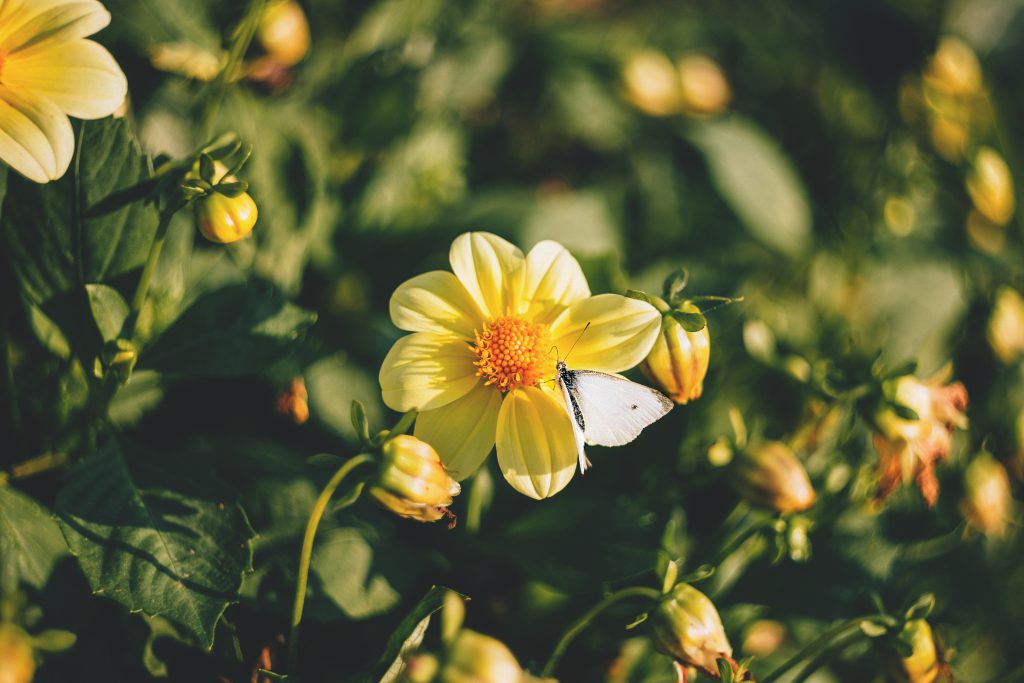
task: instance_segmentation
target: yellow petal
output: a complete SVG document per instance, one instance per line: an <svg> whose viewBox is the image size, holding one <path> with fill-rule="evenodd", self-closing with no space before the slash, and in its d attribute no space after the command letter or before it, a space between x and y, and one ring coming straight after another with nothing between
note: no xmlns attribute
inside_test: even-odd
<svg viewBox="0 0 1024 683"><path fill-rule="evenodd" d="M496 446L498 462L504 476L511 486L523 494L536 499L543 499L554 495L563 489L573 477L577 461L577 450L569 417L562 403L550 394L535 387L516 389L504 398L498 417Z"/></svg>
<svg viewBox="0 0 1024 683"><path fill-rule="evenodd" d="M10 54L21 52L33 52L73 41L94 34L109 24L111 16L101 3L91 0L56 1L52 0L29 0L22 2L15 1L15 6L8 16L4 28L0 30L0 46Z"/></svg>
<svg viewBox="0 0 1024 683"><path fill-rule="evenodd" d="M473 299L455 276L448 271L433 271L415 277L405 282L396 289L390 301L390 312L393 323L400 329L415 332L449 333L468 340L473 338L473 331L482 327L483 315Z"/></svg>
<svg viewBox="0 0 1024 683"><path fill-rule="evenodd" d="M568 361L569 367L607 372L620 372L635 366L646 357L658 336L662 316L651 304L615 294L602 294L574 303L552 324L551 331L553 342L562 353L568 353L568 349L576 343ZM591 326L581 335L588 322Z"/></svg>
<svg viewBox="0 0 1024 683"><path fill-rule="evenodd" d="M493 387L480 385L461 398L440 408L420 413L417 418L414 435L434 447L450 475L457 480L462 480L474 473L484 461L494 446L499 410L502 402L501 393Z"/></svg>
<svg viewBox="0 0 1024 683"><path fill-rule="evenodd" d="M557 242L543 241L535 245L526 256L525 272L521 297L525 310L520 311L529 319L542 324L549 324L571 304L590 296L590 290L580 265L567 249Z"/></svg>
<svg viewBox="0 0 1024 683"><path fill-rule="evenodd" d="M485 314L492 319L514 312L517 300L517 294L520 290L519 282L522 278L524 257L519 249L507 241L493 234L481 232L463 233L453 241L450 251L450 261L454 273Z"/></svg>
<svg viewBox="0 0 1024 683"><path fill-rule="evenodd" d="M118 64L106 49L93 41L80 40L29 54L19 53L11 56L3 70L3 83L14 90L21 92L29 91L48 98L67 114L83 119L96 119L110 115L122 104L127 92L127 81Z"/></svg>
<svg viewBox="0 0 1024 683"><path fill-rule="evenodd" d="M64 114L55 104L30 92L17 93L0 84L0 159L31 180L42 183L59 178L65 173L73 156L74 139L70 123Z"/></svg>
<svg viewBox="0 0 1024 683"><path fill-rule="evenodd" d="M401 412L416 410L424 411L438 408L466 395L479 382L473 362L475 358L466 342L448 335L420 332L408 335L398 340L387 355L382 365L379 376L384 404L395 410Z"/></svg>

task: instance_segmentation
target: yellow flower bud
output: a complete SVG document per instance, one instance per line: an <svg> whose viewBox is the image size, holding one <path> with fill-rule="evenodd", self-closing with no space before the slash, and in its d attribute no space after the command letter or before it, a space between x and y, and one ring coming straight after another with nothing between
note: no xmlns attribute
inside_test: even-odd
<svg viewBox="0 0 1024 683"><path fill-rule="evenodd" d="M258 28L257 36L261 45L273 59L283 66L293 66L303 59L310 49L310 29L305 13L299 4L293 0L274 0L267 5L263 11Z"/></svg>
<svg viewBox="0 0 1024 683"><path fill-rule="evenodd" d="M728 81L717 62L705 56L699 55L692 55L680 59L676 66L681 87L682 106L685 111L698 115L713 115L722 112L731 101L731 91Z"/></svg>
<svg viewBox="0 0 1024 683"><path fill-rule="evenodd" d="M741 452L736 459L732 483L744 498L753 505L770 509L780 513L796 512L805 510L815 503L816 495L805 469L790 448L782 442L768 442L748 451Z"/></svg>
<svg viewBox="0 0 1024 683"><path fill-rule="evenodd" d="M732 649L726 637L720 617L713 603L702 593L688 584L680 583L675 586L649 615L647 621L651 631L652 643L657 650L672 657L683 665L690 665L716 676L718 671L716 660L723 657L731 659Z"/></svg>
<svg viewBox="0 0 1024 683"><path fill-rule="evenodd" d="M209 194L201 197L195 201L195 221L202 235L209 240L218 243L233 243L245 237L252 231L258 217L257 205L246 191L231 197L213 191ZM228 175L229 170L221 161L215 161L212 181L214 184L225 182L229 183L238 180L233 176ZM199 161L189 174L188 178L200 178Z"/></svg>
<svg viewBox="0 0 1024 683"><path fill-rule="evenodd" d="M465 629L459 632L452 645L438 679L438 683L519 683L523 676L523 672L512 652L499 640Z"/></svg>
<svg viewBox="0 0 1024 683"><path fill-rule="evenodd" d="M701 396L705 377L709 368L710 340L707 326L697 332L687 332L674 318L665 315L662 322L661 332L650 352L641 365L641 370L653 382L659 385L666 394L678 404L684 404ZM700 312L691 303L682 309L687 312Z"/></svg>
<svg viewBox="0 0 1024 683"><path fill-rule="evenodd" d="M999 153L988 147L983 147L976 154L972 169L966 181L967 190L975 207L985 218L998 225L1006 225L1013 215L1015 207L1015 199L1012 176L1009 167Z"/></svg>
<svg viewBox="0 0 1024 683"><path fill-rule="evenodd" d="M444 468L436 451L428 444L413 436L403 434L388 440L382 450L381 468L369 491L380 503L400 516L426 522L435 521L450 514L447 509L461 489L459 483L450 477Z"/></svg>
<svg viewBox="0 0 1024 683"><path fill-rule="evenodd" d="M997 292L995 306L988 324L987 336L989 343L998 359L1004 364L1009 365L1017 361L1024 353L1024 298L1014 289L1007 287L1002 287Z"/></svg>
<svg viewBox="0 0 1024 683"><path fill-rule="evenodd" d="M980 63L972 48L962 40L953 36L945 36L941 40L924 73L925 82L930 86L944 93L959 96L967 96L975 94L980 91L982 82L982 71Z"/></svg>
<svg viewBox="0 0 1024 683"><path fill-rule="evenodd" d="M989 454L983 453L974 458L969 465L965 474L965 497L961 503L961 510L969 524L984 534L995 537L1003 537L1012 518L1013 498L1008 474L1003 465Z"/></svg>
<svg viewBox="0 0 1024 683"><path fill-rule="evenodd" d="M35 664L30 637L19 627L9 623L0 623L0 683L31 683L35 672Z"/></svg>
<svg viewBox="0 0 1024 683"><path fill-rule="evenodd" d="M911 655L900 660L902 667L910 683L931 683L937 678L940 668L940 663L936 646L931 627L924 619L915 619L906 623L899 637L912 647Z"/></svg>
<svg viewBox="0 0 1024 683"><path fill-rule="evenodd" d="M641 111L654 116L663 116L679 112L682 106L682 96L678 74L672 63L664 54L654 51L643 51L633 55L624 67L622 75L626 98Z"/></svg>

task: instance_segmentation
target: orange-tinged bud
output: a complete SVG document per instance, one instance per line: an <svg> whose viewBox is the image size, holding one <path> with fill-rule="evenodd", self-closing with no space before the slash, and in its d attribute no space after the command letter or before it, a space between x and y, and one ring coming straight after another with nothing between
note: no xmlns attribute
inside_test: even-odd
<svg viewBox="0 0 1024 683"><path fill-rule="evenodd" d="M427 443L413 436L401 434L387 441L382 448L382 458L380 470L369 491L380 503L400 516L426 522L435 521L451 514L447 508L461 489L459 483L450 477L444 468L436 451Z"/></svg>
<svg viewBox="0 0 1024 683"><path fill-rule="evenodd" d="M291 382L288 388L279 394L277 400L277 412L282 415L288 417L296 424L303 424L308 420L310 413L308 402L308 394L303 377L296 377Z"/></svg>
<svg viewBox="0 0 1024 683"><path fill-rule="evenodd" d="M945 36L941 40L924 73L925 82L931 87L944 93L957 96L969 96L979 92L982 84L982 71L980 63L972 48L962 40L953 36Z"/></svg>
<svg viewBox="0 0 1024 683"><path fill-rule="evenodd" d="M499 640L465 629L459 632L452 645L438 679L438 683L519 683L523 677L523 671L511 651Z"/></svg>
<svg viewBox="0 0 1024 683"><path fill-rule="evenodd" d="M665 315L662 322L661 332L650 352L641 365L644 374L678 404L685 404L702 396L703 382L708 371L710 354L710 338L707 326L696 332L688 332L671 316ZM688 304L681 309L687 312L700 312L694 305Z"/></svg>
<svg viewBox="0 0 1024 683"><path fill-rule="evenodd" d="M672 657L681 664L693 666L717 678L718 667L716 662L719 657L731 659L732 649L726 637L720 616L709 598L688 584L680 583L675 586L649 614L647 622L651 632L652 643L657 650Z"/></svg>
<svg viewBox="0 0 1024 683"><path fill-rule="evenodd" d="M36 669L30 637L19 627L9 623L0 623L0 683L31 683Z"/></svg>
<svg viewBox="0 0 1024 683"><path fill-rule="evenodd" d="M972 168L966 180L966 188L975 207L984 217L997 225L1006 225L1013 215L1015 208L1015 198L1012 175L1007 163L999 153L988 147L981 147L975 156Z"/></svg>
<svg viewBox="0 0 1024 683"><path fill-rule="evenodd" d="M195 214L197 226L205 238L215 243L233 243L245 237L252 231L258 217L258 208L249 194L244 192L236 197L228 197L215 192L197 200Z"/></svg>
<svg viewBox="0 0 1024 683"><path fill-rule="evenodd" d="M910 683L933 683L941 670L938 651L930 625L923 619L914 619L906 623L899 637L912 648L912 652L908 657L902 658L901 665Z"/></svg>
<svg viewBox="0 0 1024 683"><path fill-rule="evenodd" d="M736 457L732 482L741 495L751 504L783 513L796 512L808 509L816 501L816 495L805 469L790 448L782 442L767 442L753 449L743 451Z"/></svg>
<svg viewBox="0 0 1024 683"><path fill-rule="evenodd" d="M751 656L762 658L770 656L779 648L786 638L786 628L781 622L770 620L757 620L747 627L744 634L742 650L744 656Z"/></svg>
<svg viewBox="0 0 1024 683"><path fill-rule="evenodd" d="M1009 365L1014 363L1024 355L1024 298L1014 289L1007 287L1003 287L998 290L994 308L988 324L987 335L988 341L996 356L1002 363Z"/></svg>
<svg viewBox="0 0 1024 683"><path fill-rule="evenodd" d="M686 112L698 115L712 115L720 113L728 106L732 95L730 86L722 70L715 60L701 55L692 55L680 59L676 66L681 88L682 107Z"/></svg>
<svg viewBox="0 0 1024 683"><path fill-rule="evenodd" d="M643 51L632 55L624 67L622 75L626 98L641 111L654 116L663 116L679 112L682 106L682 96L678 74L673 64L664 54L654 51Z"/></svg>
<svg viewBox="0 0 1024 683"><path fill-rule="evenodd" d="M1005 534L1013 516L1012 512L1013 502L1009 477L1004 466L991 455L984 453L974 458L968 466L965 475L965 496L961 503L961 510L969 524L984 534L994 537L1001 537Z"/></svg>
<svg viewBox="0 0 1024 683"><path fill-rule="evenodd" d="M265 7L260 20L257 35L259 42L271 57L280 64L287 67L293 66L303 59L310 49L310 30L307 18L301 6L293 0L274 0Z"/></svg>

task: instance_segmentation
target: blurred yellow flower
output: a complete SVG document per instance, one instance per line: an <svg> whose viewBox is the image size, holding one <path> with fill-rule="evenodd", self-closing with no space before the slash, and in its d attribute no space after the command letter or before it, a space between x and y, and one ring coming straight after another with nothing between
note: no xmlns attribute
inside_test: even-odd
<svg viewBox="0 0 1024 683"><path fill-rule="evenodd" d="M554 388L556 348L563 354L577 341L571 357L574 367L616 373L635 366L647 355L660 329L661 316L651 304L612 294L592 295L579 264L565 248L553 241L541 241L525 256L517 247L491 233L473 232L456 237L449 254L453 272L433 271L414 277L398 287L389 304L394 325L413 333L398 340L383 362L379 376L384 402L396 411L419 410L414 434L435 447L450 474L461 481L473 473L496 445L498 463L507 481L519 492L537 499L553 496L569 484L578 458L571 422L560 393Z"/></svg>
<svg viewBox="0 0 1024 683"><path fill-rule="evenodd" d="M642 51L631 56L623 68L622 77L626 98L639 109L652 116L664 116L680 112L683 103L679 75L671 61L664 54L654 51Z"/></svg>
<svg viewBox="0 0 1024 683"><path fill-rule="evenodd" d="M987 326L987 337L990 345L998 359L1007 366L1016 362L1024 353L1024 298L1016 290L1004 286L999 289L996 296L995 305Z"/></svg>
<svg viewBox="0 0 1024 683"><path fill-rule="evenodd" d="M98 44L85 38L105 27L110 21L110 13L96 0L5 0L0 3L0 159L31 180L42 183L60 178L68 168L74 152L74 137L68 115L85 120L107 117L120 106L127 94L127 81L119 66L107 50Z"/></svg>
<svg viewBox="0 0 1024 683"><path fill-rule="evenodd" d="M1006 225L1014 215L1015 199L1012 174L1006 162L999 153L988 147L981 147L975 157L973 167L966 180L966 188L975 207L986 219L1000 226Z"/></svg>

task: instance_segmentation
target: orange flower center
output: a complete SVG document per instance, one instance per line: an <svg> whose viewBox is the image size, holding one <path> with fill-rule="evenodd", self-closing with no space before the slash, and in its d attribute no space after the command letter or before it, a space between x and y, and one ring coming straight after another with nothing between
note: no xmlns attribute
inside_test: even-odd
<svg viewBox="0 0 1024 683"><path fill-rule="evenodd" d="M550 365L548 337L545 328L538 324L511 315L498 318L485 324L482 331L476 331L473 351L478 358L474 363L478 368L477 375L485 379L485 385L493 385L505 393L519 386L532 386L545 379L544 374Z"/></svg>

